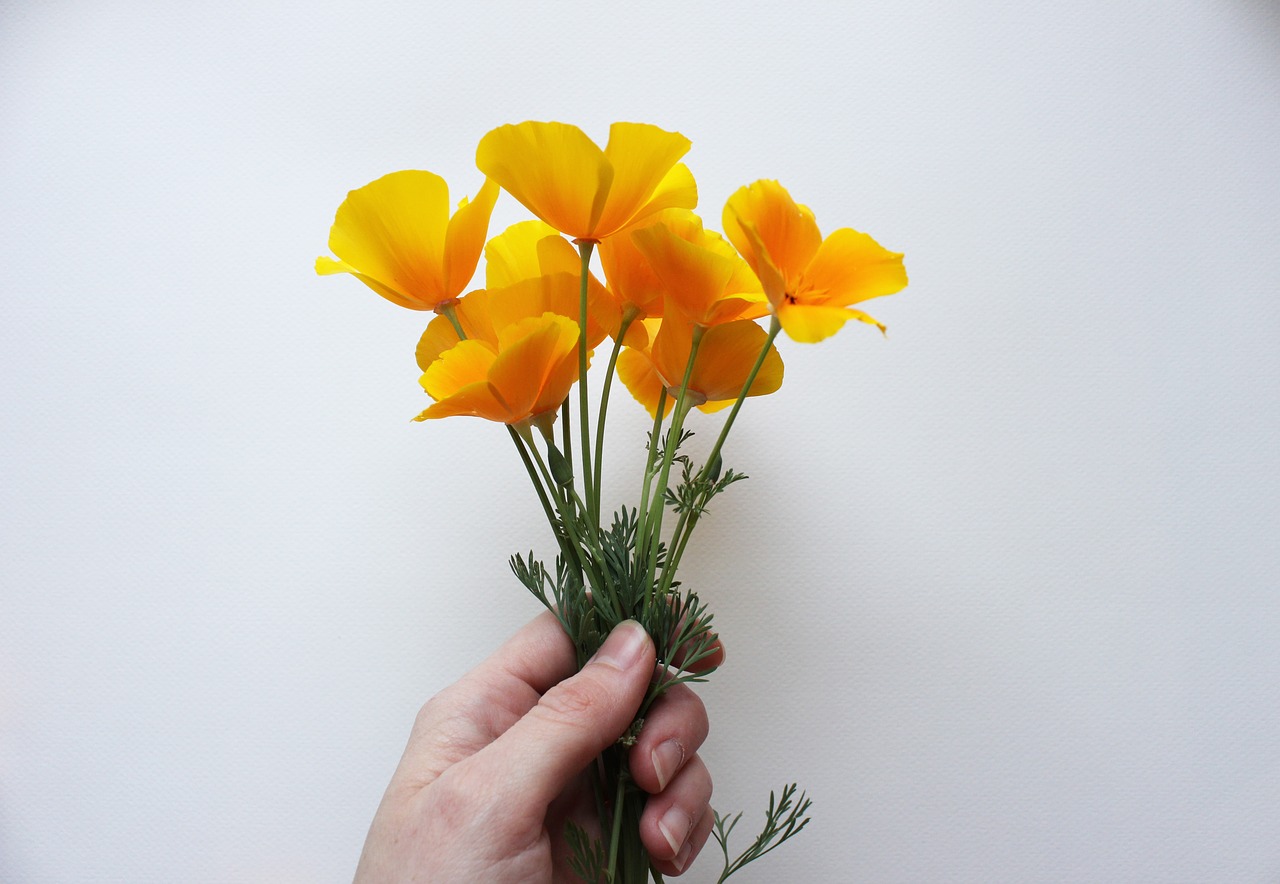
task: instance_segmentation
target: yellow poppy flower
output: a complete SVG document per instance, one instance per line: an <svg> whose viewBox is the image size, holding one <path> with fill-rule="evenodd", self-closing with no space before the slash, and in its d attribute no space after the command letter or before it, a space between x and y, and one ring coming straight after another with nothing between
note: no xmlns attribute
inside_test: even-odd
<svg viewBox="0 0 1280 884"><path fill-rule="evenodd" d="M703 412L713 412L732 405L740 393L767 338L767 333L751 320L735 320L707 328L703 334L689 381L687 397ZM643 319L642 326L648 334L645 346L629 347L620 354L617 365L618 377L653 418L663 389L668 391L663 414L668 414L678 395L691 350L694 325L676 314L663 319ZM784 370L781 358L774 345L770 349L747 395L758 396L774 392L781 387Z"/></svg>
<svg viewBox="0 0 1280 884"><path fill-rule="evenodd" d="M485 245L487 289L470 292L456 303L453 314L469 339L484 340L495 346L502 328L526 318L553 311L577 322L580 305L580 260L569 243L542 221L530 221L514 225ZM619 327L619 313L615 303L602 284L591 276L588 289L587 347L592 349ZM460 342L458 335L448 317L438 316L431 321L421 337L416 353L418 364L425 371L440 355Z"/></svg>
<svg viewBox="0 0 1280 884"><path fill-rule="evenodd" d="M666 315L674 309L697 325L710 326L741 318L755 318L768 313L768 303L761 286L751 269L725 240L713 232L704 230L700 220L691 213L685 218L665 218L661 222L639 228L630 234L634 246L645 259L664 290Z"/></svg>
<svg viewBox="0 0 1280 884"><path fill-rule="evenodd" d="M468 339L457 344L432 363L420 379L421 386L437 401L414 420L425 420L458 415L471 415L507 424L518 424L555 411L567 396L578 375L577 347L580 329L575 321L554 313L546 313L505 326L498 334L496 343Z"/></svg>
<svg viewBox="0 0 1280 884"><path fill-rule="evenodd" d="M759 276L778 321L792 339L802 342L817 342L837 332L848 319L856 319L884 329L882 323L850 305L894 293L908 285L902 254L887 251L868 235L843 227L823 239L811 210L796 203L779 182L763 180L737 190L727 202L722 216L726 235Z"/></svg>
<svg viewBox="0 0 1280 884"><path fill-rule="evenodd" d="M677 162L691 146L686 137L647 124L620 122L611 125L609 140L603 151L577 127L563 123L530 121L497 128L484 136L477 149L477 167L546 223L575 239L598 242L668 207L694 208L697 200L696 184L687 167Z"/></svg>
<svg viewBox="0 0 1280 884"><path fill-rule="evenodd" d="M458 297L473 276L484 245L490 216L499 192L496 182L486 181L472 202L464 199L450 218L448 188L443 179L427 171L409 170L392 173L349 193L338 210L329 238L329 247L338 260L323 256L316 259L315 269L319 274L351 273L377 293L400 306L418 310L431 310Z"/></svg>

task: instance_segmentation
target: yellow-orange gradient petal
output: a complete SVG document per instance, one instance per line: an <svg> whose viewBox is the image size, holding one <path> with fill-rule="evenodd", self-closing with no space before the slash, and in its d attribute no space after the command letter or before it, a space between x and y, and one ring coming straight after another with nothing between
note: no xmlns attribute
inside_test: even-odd
<svg viewBox="0 0 1280 884"><path fill-rule="evenodd" d="M592 237L595 222L602 211L614 173L605 153L576 126L555 122L526 122L496 128L482 138L477 149L476 162L481 171L494 180L534 214L558 230L575 237Z"/></svg>
<svg viewBox="0 0 1280 884"><path fill-rule="evenodd" d="M598 251L605 276L605 284L622 307L631 306L641 317L662 315L665 288L647 259L635 243L633 232L615 236L601 242ZM692 211L681 209L668 209L650 218L645 226L660 224L685 239L691 239L701 232L701 222Z"/></svg>
<svg viewBox="0 0 1280 884"><path fill-rule="evenodd" d="M550 237L560 238L557 230L543 221L535 219L514 224L489 240L484 249L486 268L486 288L499 288L543 274L538 245L541 240ZM572 246L565 244L573 255ZM577 271L576 264L569 270Z"/></svg>
<svg viewBox="0 0 1280 884"><path fill-rule="evenodd" d="M739 189L727 201L721 218L726 235L755 271L760 275L762 259L758 245L763 244L768 258L783 276L786 290L794 292L802 272L819 249L821 236L812 212L794 201L790 195L777 181L762 180ZM758 240L745 234L744 227L751 227L758 236Z"/></svg>
<svg viewBox="0 0 1280 884"><path fill-rule="evenodd" d="M767 333L751 320L737 320L707 328L702 337L689 381L689 390L695 393L700 404L737 399L760 352L768 339ZM692 325L666 318L656 336L651 355L657 375L666 380L669 393L674 396L683 378L692 345ZM775 392L782 383L783 363L775 347L771 345L768 354L748 393L751 397Z"/></svg>
<svg viewBox="0 0 1280 884"><path fill-rule="evenodd" d="M666 385L658 375L649 353L643 350L629 348L620 353L616 365L616 373L629 392L648 412L651 418L656 416L657 404ZM664 402L663 415L667 415L674 404L674 399L667 397Z"/></svg>
<svg viewBox="0 0 1280 884"><path fill-rule="evenodd" d="M603 151L578 128L564 123L529 121L497 128L482 138L477 150L477 166L539 218L573 238L599 241L668 206L693 207L696 203L696 185L687 169L675 163L690 147L685 137L647 124L614 123L609 142Z"/></svg>
<svg viewBox="0 0 1280 884"><path fill-rule="evenodd" d="M900 291L908 282L902 254L888 251L867 234L845 228L833 232L824 241L805 271L796 295L800 302L816 301L834 306L845 306Z"/></svg>
<svg viewBox="0 0 1280 884"><path fill-rule="evenodd" d="M577 324L563 316L548 313L528 318L501 330L497 347L482 341L462 341L441 355L423 374L420 384L438 401L415 419L422 420L462 414L475 416L510 424L517 423L559 407L577 378L577 342L579 335Z"/></svg>
<svg viewBox="0 0 1280 884"><path fill-rule="evenodd" d="M750 269L725 241L713 233L704 230L688 231L659 223L638 229L630 234L635 246L648 262L653 272L664 288L666 307L675 309L697 324L709 325L747 316L764 315L765 299L759 283ZM681 234L691 234L692 240Z"/></svg>
<svg viewBox="0 0 1280 884"><path fill-rule="evenodd" d="M615 172L602 214L597 222L597 238L603 238L644 217L670 205L692 208L696 201L696 184L691 195L682 189L693 183L687 168L671 181L665 181L679 159L687 153L691 145L688 139L678 133L668 132L650 124L618 122L611 125L609 138L604 153ZM648 205L662 184L662 205Z"/></svg>
<svg viewBox="0 0 1280 884"><path fill-rule="evenodd" d="M442 178L426 171L409 170L388 174L350 193L339 208L329 236L329 247L338 260L321 256L315 263L319 274L350 272L380 295L409 309L429 310L458 296L474 273L497 189L487 182L473 202L465 203L451 222L447 187Z"/></svg>
<svg viewBox="0 0 1280 884"><path fill-rule="evenodd" d="M463 200L447 226L443 261L446 290L456 293L462 292L470 282L484 248L490 217L500 191L496 183L487 179L473 201Z"/></svg>

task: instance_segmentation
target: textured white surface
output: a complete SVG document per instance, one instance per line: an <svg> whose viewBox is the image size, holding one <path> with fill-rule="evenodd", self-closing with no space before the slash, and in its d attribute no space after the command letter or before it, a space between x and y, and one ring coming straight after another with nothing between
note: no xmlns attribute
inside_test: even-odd
<svg viewBox="0 0 1280 884"><path fill-rule="evenodd" d="M537 610L505 570L505 556L546 539L503 432L479 422L408 423L422 405L411 354L423 317L390 306L349 278L317 279L310 268L344 192L394 168L430 168L472 194L474 142L493 125L530 118L574 120L599 138L613 119L643 119L685 132L709 220L740 183L775 176L812 207L824 229L854 225L907 254L912 287L872 306L891 336L851 327L818 349L786 344L787 386L743 413L727 461L753 476L714 508L686 574L712 600L731 653L706 690L718 805L758 816L768 788L798 778L816 798L812 831L738 880L816 882L1260 882L1280 879L1280 396L1280 12L1266 0L1017 2L524 4L86 3L63 0L0 9L0 464L0 881L319 882L348 880L367 825L417 707ZM619 400L608 483L630 495L643 421ZM523 215L504 197L493 229ZM687 878L714 880L708 860Z"/></svg>

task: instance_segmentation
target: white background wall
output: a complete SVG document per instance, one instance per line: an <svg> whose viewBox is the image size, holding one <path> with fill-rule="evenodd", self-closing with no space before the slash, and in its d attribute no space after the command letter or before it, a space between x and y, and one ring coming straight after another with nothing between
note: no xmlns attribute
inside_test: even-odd
<svg viewBox="0 0 1280 884"><path fill-rule="evenodd" d="M424 404L411 354L425 317L386 304L353 280L312 274L345 191L398 168L429 168L474 194L474 143L492 126L531 118L575 121L601 139L614 119L644 120L685 132L709 220L739 184L777 177L830 228L856 226L907 255L911 288L872 306L891 333L851 327L819 348L784 343L785 389L745 411L726 459L752 476L716 507L688 561L687 580L714 602L730 662L703 691L715 731L706 748L721 807L759 816L768 789L797 778L815 797L812 830L737 880L815 882L1259 882L1280 880L1280 149L1280 10L1269 0L1015 2L390 4L46 2L0 8L0 881L333 882L346 880L417 707L535 613L504 559L548 538L503 431L480 421L408 422ZM619 500L633 493L643 420L620 398L607 481ZM504 196L493 229L525 216ZM687 878L714 881L710 860Z"/></svg>

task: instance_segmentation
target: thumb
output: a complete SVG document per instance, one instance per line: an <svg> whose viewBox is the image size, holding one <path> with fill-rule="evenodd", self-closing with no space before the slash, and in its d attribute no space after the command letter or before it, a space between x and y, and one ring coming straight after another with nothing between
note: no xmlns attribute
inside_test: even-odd
<svg viewBox="0 0 1280 884"><path fill-rule="evenodd" d="M652 640L637 621L626 621L616 627L596 654L580 672L551 688L532 709L502 735L469 760L470 773L487 785L491 795L503 794L520 803L534 802L544 808L598 755L627 731L652 679L656 660Z"/></svg>

